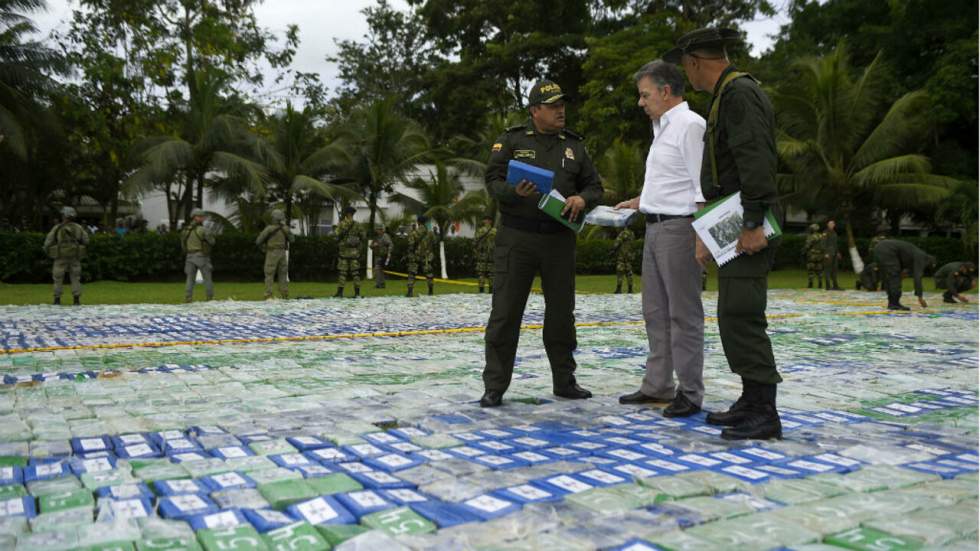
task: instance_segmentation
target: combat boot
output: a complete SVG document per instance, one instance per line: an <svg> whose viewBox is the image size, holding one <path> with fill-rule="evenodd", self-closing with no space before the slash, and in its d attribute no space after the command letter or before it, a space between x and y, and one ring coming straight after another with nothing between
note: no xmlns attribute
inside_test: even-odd
<svg viewBox="0 0 980 551"><path fill-rule="evenodd" d="M360 287L356 286L354 288L354 294L353 298L361 298L361 294Z"/></svg>
<svg viewBox="0 0 980 551"><path fill-rule="evenodd" d="M774 438L782 439L782 426L776 407L777 384L753 383L747 386L744 395L748 403L745 409L744 416L736 425L723 430L721 435L724 440L766 440Z"/></svg>
<svg viewBox="0 0 980 551"><path fill-rule="evenodd" d="M80 300L80 296L77 296L77 295L73 297L73 305L77 306L81 304Z"/></svg>
<svg viewBox="0 0 980 551"><path fill-rule="evenodd" d="M812 289L813 285L813 278L811 277L809 278L808 279L808 284L807 288L810 289Z"/></svg>
<svg viewBox="0 0 980 551"><path fill-rule="evenodd" d="M283 300L287 300L289 299L289 295L288 292L283 292L282 294L281 292L281 297Z"/></svg>
<svg viewBox="0 0 980 551"><path fill-rule="evenodd" d="M53 305L59 305L61 304L61 300L60 296L54 296Z"/></svg>
<svg viewBox="0 0 980 551"><path fill-rule="evenodd" d="M614 294L621 294L622 290L621 283L617 283L616 290L615 288Z"/></svg>
<svg viewBox="0 0 980 551"><path fill-rule="evenodd" d="M337 290L333 298L342 298L344 289L344 287L338 286Z"/></svg>
<svg viewBox="0 0 980 551"><path fill-rule="evenodd" d="M628 283L627 292L630 294L634 293L633 292L633 286L631 281L629 282Z"/></svg>
<svg viewBox="0 0 980 551"><path fill-rule="evenodd" d="M492 284L488 286L488 294L493 294L493 286Z"/></svg>
<svg viewBox="0 0 980 551"><path fill-rule="evenodd" d="M482 285L478 287L478 293L480 294L484 293L484 285L483 287Z"/></svg>
<svg viewBox="0 0 980 551"><path fill-rule="evenodd" d="M428 283L428 295L430 296L434 295L434 283L430 280Z"/></svg>
<svg viewBox="0 0 980 551"><path fill-rule="evenodd" d="M406 297L410 297L409 298L414 296L414 290L413 286L409 286L407 292Z"/></svg>

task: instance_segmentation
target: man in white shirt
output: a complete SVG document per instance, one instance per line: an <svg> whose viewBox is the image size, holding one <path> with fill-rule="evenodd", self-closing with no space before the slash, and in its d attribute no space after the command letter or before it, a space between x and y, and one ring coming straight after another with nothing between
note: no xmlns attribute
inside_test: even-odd
<svg viewBox="0 0 980 551"><path fill-rule="evenodd" d="M615 208L638 208L647 220L642 263L642 305L650 349L646 364L646 373L638 392L619 397L622 404L670 402L663 412L666 417L686 417L700 412L703 396L703 348L704 312L701 297L702 269L695 257L695 233L692 227L693 213L703 205L700 178L706 124L704 119L689 108L683 98L685 78L675 65L656 60L643 66L635 75L639 96L638 104L651 119L654 137L647 156L644 185L640 196L621 203ZM673 377L675 372L678 383L675 388Z"/></svg>

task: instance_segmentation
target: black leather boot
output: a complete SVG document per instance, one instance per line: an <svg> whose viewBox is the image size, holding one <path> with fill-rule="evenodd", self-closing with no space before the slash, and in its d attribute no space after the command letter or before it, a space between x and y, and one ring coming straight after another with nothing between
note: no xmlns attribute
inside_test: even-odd
<svg viewBox="0 0 980 551"><path fill-rule="evenodd" d="M621 283L617 283L617 285L614 294L621 294L622 290L621 285Z"/></svg>
<svg viewBox="0 0 980 551"><path fill-rule="evenodd" d="M746 399L750 400L743 418L737 425L723 430L721 437L726 440L766 440L774 438L782 439L782 426L776 407L776 395L777 385L773 384L753 383L751 392Z"/></svg>
<svg viewBox="0 0 980 551"><path fill-rule="evenodd" d="M633 292L633 286L631 281L629 282L628 283L627 292L630 294L634 293Z"/></svg>
<svg viewBox="0 0 980 551"><path fill-rule="evenodd" d="M360 287L356 286L354 288L354 294L353 298L361 298L361 292Z"/></svg>
<svg viewBox="0 0 980 551"><path fill-rule="evenodd" d="M61 300L60 296L55 296L53 301L53 305L59 305L61 304Z"/></svg>
<svg viewBox="0 0 980 551"><path fill-rule="evenodd" d="M406 297L413 297L414 295L414 290L413 286L408 286Z"/></svg>
<svg viewBox="0 0 980 551"><path fill-rule="evenodd" d="M341 298L343 295L344 288L339 286L338 286L337 290L334 296L334 298Z"/></svg>
<svg viewBox="0 0 980 551"><path fill-rule="evenodd" d="M427 284L428 286L428 295L430 296L434 295L434 285L433 281L429 280Z"/></svg>
<svg viewBox="0 0 980 551"><path fill-rule="evenodd" d="M80 300L80 296L74 296L73 299L73 305L77 306L81 304Z"/></svg>
<svg viewBox="0 0 980 551"><path fill-rule="evenodd" d="M752 391L751 386L754 383L743 379L743 390L740 396L727 411L710 413L705 417L708 424L719 426L734 426L743 421L746 415L746 410L749 404L749 397Z"/></svg>

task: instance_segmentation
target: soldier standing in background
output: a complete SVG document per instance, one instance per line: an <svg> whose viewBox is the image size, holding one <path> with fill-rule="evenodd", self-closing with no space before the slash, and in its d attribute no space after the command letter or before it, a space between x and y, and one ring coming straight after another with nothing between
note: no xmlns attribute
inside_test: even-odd
<svg viewBox="0 0 980 551"><path fill-rule="evenodd" d="M215 242L215 235L203 225L207 215L202 209L196 208L191 213L192 221L181 230L181 242L182 250L186 253L185 264L186 283L185 288L185 303L191 303L193 296L193 292L197 271L201 272L205 287L206 297L209 301L213 299L214 292L212 276L212 265L210 255Z"/></svg>
<svg viewBox="0 0 980 551"><path fill-rule="evenodd" d="M373 254L373 267L375 282L375 288L380 289L386 288L384 271L389 264L393 247L393 243L384 226L380 225L375 229L376 235L375 239L371 243L371 247Z"/></svg>
<svg viewBox="0 0 980 551"><path fill-rule="evenodd" d="M632 267L634 259L633 250L633 244L635 237L633 233L626 225L620 232L615 240L614 251L616 258L617 282L615 294L621 294L622 290L622 282L625 277L627 284L627 293L633 293L633 272Z"/></svg>
<svg viewBox="0 0 980 551"><path fill-rule="evenodd" d="M53 228L47 235L44 242L44 248L48 255L53 261L52 273L54 284L54 297L53 304L60 305L65 271L69 272L74 305L80 305L81 288L81 265L80 260L85 256L85 249L89 241L89 236L85 229L74 221L77 215L74 208L66 206L62 210L63 221Z"/></svg>
<svg viewBox="0 0 980 551"><path fill-rule="evenodd" d="M339 298L343 296L346 280L349 276L354 282L354 298L360 297L360 263L361 247L365 237L363 228L352 218L357 209L349 206L343 209L343 217L336 230L339 254L338 261L338 287L334 298Z"/></svg>
<svg viewBox="0 0 980 551"><path fill-rule="evenodd" d="M809 234L806 239L803 251L806 264L808 279L808 288L812 288L814 279L816 278L818 290L823 287L823 280L824 260L825 254L824 243L825 235L819 231L821 227L817 224L811 224L809 227Z"/></svg>
<svg viewBox="0 0 980 551"><path fill-rule="evenodd" d="M483 225L477 230L475 238L476 262L476 269L478 280L479 294L484 292L485 281L488 285L488 293L493 294L493 272L494 268L493 255L497 232L493 225L493 217L487 214L483 219Z"/></svg>
<svg viewBox="0 0 980 551"><path fill-rule="evenodd" d="M428 218L424 216L419 216L415 227L409 237L408 290L406 296L410 297L414 296L414 286L416 277L419 273L426 276L429 296L434 294L434 235L426 226Z"/></svg>
<svg viewBox="0 0 980 551"><path fill-rule="evenodd" d="M275 209L271 213L272 224L268 225L260 234L256 240L256 244L265 252L264 274L265 278L265 300L273 299L273 282L278 273L280 294L283 299L288 299L288 251L290 243L294 240L294 236L289 230L284 214L281 210Z"/></svg>
<svg viewBox="0 0 980 551"><path fill-rule="evenodd" d="M841 259L841 255L839 251L839 245L838 236L836 232L836 222L832 219L827 221L824 236L824 273L826 290L842 290L838 283L837 277L838 265Z"/></svg>

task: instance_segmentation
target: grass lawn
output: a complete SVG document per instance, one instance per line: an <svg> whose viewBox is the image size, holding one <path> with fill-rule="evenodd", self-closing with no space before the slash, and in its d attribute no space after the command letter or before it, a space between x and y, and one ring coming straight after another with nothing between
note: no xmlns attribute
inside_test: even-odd
<svg viewBox="0 0 980 551"><path fill-rule="evenodd" d="M146 282L135 283L110 281L100 281L83 284L83 304L177 303L183 302L183 283L171 282L162 283ZM50 304L52 297L51 284L0 284L0 304L26 305L31 304ZM264 294L264 284L260 282L224 282L219 279L215 283L216 300L262 301ZM578 292L587 294L610 293L615 289L615 275L582 275L577 277L576 287ZM331 282L295 282L290 284L290 294L292 298L302 297L329 298L336 292L336 284ZM769 280L770 288L806 288L806 272L801 270L779 270L771 273ZM381 296L404 296L406 292L406 283L404 279L390 278L386 289L375 289L372 282L365 282L361 291L366 297ZM475 279L457 280L472 285L460 285L436 282L436 294L459 293L476 293ZM840 273L839 282L844 289L853 289L855 279L852 273ZM708 278L708 291L717 290L717 283L713 273ZM198 285L195 290L195 300L204 300L203 286ZM71 303L70 289L66 280L63 302ZM416 292L426 293L425 281L416 284ZM912 292L912 279L906 278L904 284L906 292ZM924 285L927 291L934 290L932 278L927 278ZM639 276L634 276L634 290L638 293L640 289ZM352 296L352 285L348 283L345 296ZM536 280L534 288L540 288L540 280Z"/></svg>

